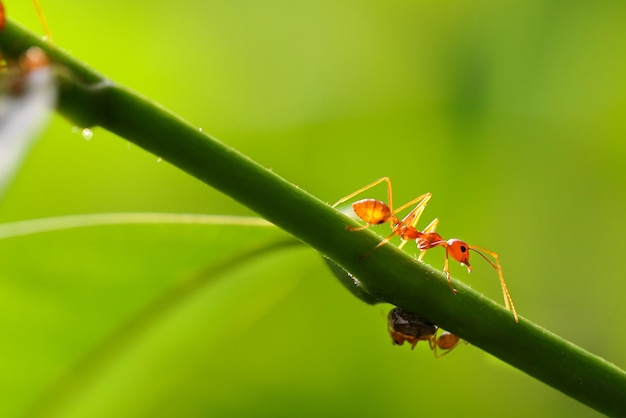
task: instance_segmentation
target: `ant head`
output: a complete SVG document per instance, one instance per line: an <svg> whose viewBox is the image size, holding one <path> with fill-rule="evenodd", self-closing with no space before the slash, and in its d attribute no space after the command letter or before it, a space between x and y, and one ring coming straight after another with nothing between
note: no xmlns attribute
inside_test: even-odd
<svg viewBox="0 0 626 418"><path fill-rule="evenodd" d="M451 239L447 241L448 246L447 249L449 256L458 262L466 266L469 272L471 272L471 267L469 261L469 254L470 246L463 241L456 239Z"/></svg>

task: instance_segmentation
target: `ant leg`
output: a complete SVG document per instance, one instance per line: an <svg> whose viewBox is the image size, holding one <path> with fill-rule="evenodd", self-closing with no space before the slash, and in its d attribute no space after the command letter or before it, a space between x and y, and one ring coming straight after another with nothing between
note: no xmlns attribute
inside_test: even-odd
<svg viewBox="0 0 626 418"><path fill-rule="evenodd" d="M392 225L392 233L379 243L375 248L377 248L387 243L395 235L403 236L402 230L407 228L407 223L411 223L410 227L414 227L425 208L432 195L431 193L426 193L404 204L397 209L391 212L390 222ZM395 214L400 211L415 204L416 202L417 204L399 223ZM404 238L398 248L402 249L407 242Z"/></svg>
<svg viewBox="0 0 626 418"><path fill-rule="evenodd" d="M426 226L422 232L422 233L426 234L430 233L435 232L439 222L439 220L440 219L436 218L432 221Z"/></svg>
<svg viewBox="0 0 626 418"><path fill-rule="evenodd" d="M446 252L445 256L444 271L446 274L447 280L449 287L452 292L452 293L457 294L457 291L453 286L451 282L451 276L449 271L448 252L448 247L445 247Z"/></svg>
<svg viewBox="0 0 626 418"><path fill-rule="evenodd" d="M389 177L383 177L371 183L342 198L332 205L333 208L347 201L361 193L383 182L387 182L388 205L393 211L392 198L392 190L391 183Z"/></svg>
<svg viewBox="0 0 626 418"><path fill-rule="evenodd" d="M346 230L351 231L359 231L364 230L370 227L372 225L370 224L366 224L361 226L356 227L348 226L347 225Z"/></svg>
<svg viewBox="0 0 626 418"><path fill-rule="evenodd" d="M453 286L451 282L451 275L449 269L449 246L447 242L441 239L441 237L435 231L439 222L438 218L436 218L428 225L427 225L421 233L423 241L420 250L420 256L418 257L418 261L422 261L426 251L436 246L443 246L445 249L445 257L444 268L443 270L446 274L447 281L450 289L454 294L457 294L457 290Z"/></svg>
<svg viewBox="0 0 626 418"><path fill-rule="evenodd" d="M435 231L437 227L439 222L439 218L435 218L431 223L426 226L422 232L423 234L427 234ZM418 261L422 262L425 254L426 250L421 250L418 259Z"/></svg>
<svg viewBox="0 0 626 418"><path fill-rule="evenodd" d="M403 235L400 231L400 229L415 228L415 226L418 222L422 214L425 209L428 202L432 196L430 193L426 193L411 201L397 209L394 213L398 212L411 205L417 203L416 207L403 218L394 229L394 234L398 234L403 238L402 242L399 246L400 250L409 240L404 239Z"/></svg>
<svg viewBox="0 0 626 418"><path fill-rule="evenodd" d="M417 223L421 215L432 195L431 193L425 193L400 206L400 207L392 211L393 215L415 204L417 206L402 219L401 223L405 225L409 224L414 227Z"/></svg>
<svg viewBox="0 0 626 418"><path fill-rule="evenodd" d="M384 245L390 241L396 234L396 228L394 228L394 229L390 235L389 235L376 245L372 251ZM366 225L367 228L370 225ZM358 228L361 229L366 229L364 228Z"/></svg>
<svg viewBox="0 0 626 418"><path fill-rule="evenodd" d="M40 4L38 0L33 0L33 4L37 12L39 19L44 31L46 38L47 42L52 45L52 35L46 19Z"/></svg>
<svg viewBox="0 0 626 418"><path fill-rule="evenodd" d="M505 305L506 309L512 311L516 323L519 322L519 319L510 294L505 282L498 254L484 248L477 246L471 246L470 249L473 250L484 258L492 267L498 271L499 278L504 298ZM492 256L497 262L495 263L488 259L483 253L483 252L488 254Z"/></svg>
<svg viewBox="0 0 626 418"><path fill-rule="evenodd" d="M438 351L439 345L438 338L437 334L438 334L441 328L437 328L436 332L432 337L432 341L433 343L431 347L433 351L435 358L440 358L446 354L447 354L447 351L444 352L440 354Z"/></svg>
<svg viewBox="0 0 626 418"><path fill-rule="evenodd" d="M437 326L434 334L432 335L428 338L429 346L432 351L436 353L437 342L436 339L436 335L439 329L439 327Z"/></svg>

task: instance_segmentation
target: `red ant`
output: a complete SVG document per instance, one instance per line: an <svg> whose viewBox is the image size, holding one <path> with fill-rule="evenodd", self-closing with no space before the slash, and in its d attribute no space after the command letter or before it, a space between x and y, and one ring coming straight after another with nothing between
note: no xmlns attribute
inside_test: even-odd
<svg viewBox="0 0 626 418"><path fill-rule="evenodd" d="M2 81L7 84L9 93L15 95L21 94L26 82L26 77L32 72L50 66L50 61L44 52L39 48L35 47L31 47L19 57L17 65L3 63L2 74L6 80ZM38 0L33 0L33 4L45 33L48 44L52 44L52 37L45 16ZM3 3L0 1L0 31L3 30L6 23L6 15Z"/></svg>
<svg viewBox="0 0 626 418"><path fill-rule="evenodd" d="M6 16L4 6L2 2L0 0L0 30L2 30L3 29L6 22Z"/></svg>
<svg viewBox="0 0 626 418"><path fill-rule="evenodd" d="M375 247L376 248L388 242L394 235L398 235L405 241L412 238L405 238L406 226L416 224L430 199L432 197L431 193L426 193L414 199L394 210L392 200L392 189L389 177L383 177L375 181L342 198L332 205L333 208L361 193L383 182L387 182L387 187L388 205L381 201L376 199L363 199L353 203L352 207L356 215L362 220L366 222L366 225L359 227L354 227L348 226L347 229L351 231L357 231L366 229L373 225L379 225L389 221L392 233ZM416 205L401 221L396 214L413 205Z"/></svg>
<svg viewBox="0 0 626 418"><path fill-rule="evenodd" d="M442 246L446 250L445 257L444 270L446 274L448 285L455 295L458 291L452 286L448 260L451 257L466 267L471 273L471 267L469 261L469 250L476 252L490 264L498 273L503 294L506 308L512 311L515 321L519 322L518 316L504 279L498 254L478 246L470 246L465 242L458 239L444 240L435 230L440 220L435 219L421 232L415 227L431 196L430 192L424 194L395 210L392 209L392 198L391 183L388 177L384 177L339 200L333 207L382 182L387 182L389 206L377 199L364 199L353 203L353 209L359 218L366 222L365 226L354 228L348 226L349 230L362 230L372 225L381 224L389 220L392 229L392 233L374 248L378 248L386 243L395 235L399 235L403 241L398 247L402 248L408 240L416 240L417 246L421 252L418 260L422 261L425 251L438 246ZM399 220L396 213L416 203L416 207L403 219ZM488 258L485 253L495 258L495 263Z"/></svg>
<svg viewBox="0 0 626 418"><path fill-rule="evenodd" d="M19 60L19 69L24 74L42 67L46 67L50 64L48 59L41 49L33 47L21 56ZM52 45L52 36L45 16L38 0L33 0L33 4L45 34L45 38L50 46ZM6 14L3 2L0 0L0 31L2 31L6 23ZM2 70L6 70L7 68L2 67Z"/></svg>
<svg viewBox="0 0 626 418"><path fill-rule="evenodd" d="M444 247L446 252L445 256L444 271L446 275L449 287L453 293L457 293L456 289L452 286L448 262L448 258L451 257L467 268L469 274L471 271L471 266L469 262L469 250L474 251L489 263L493 268L497 270L503 294L506 309L512 311L515 321L519 322L518 316L504 279L498 253L494 252L478 246L471 246L459 239L454 239L444 240L435 230L440 221L436 218L422 231L417 230L413 225L406 227L405 232L406 239L415 239L418 248L421 252L418 260L421 262L426 250L439 246ZM488 258L484 253L487 253L495 259L495 263Z"/></svg>
<svg viewBox="0 0 626 418"><path fill-rule="evenodd" d="M404 309L396 307L391 310L388 315L388 330L394 345L403 345L405 341L409 343L413 349L419 341L424 340L428 341L431 349L437 358L444 356L459 344L461 338L449 332L444 331L437 335L441 328L421 318L417 315ZM444 350L440 354L438 350Z"/></svg>
<svg viewBox="0 0 626 418"><path fill-rule="evenodd" d="M20 57L17 65L18 73L17 79L9 89L10 93L20 93L24 80L24 76L38 69L48 67L50 63L49 59L41 49L36 47L31 47ZM32 0L35 9L45 34L45 38L48 44L52 47L52 36L45 16L38 0ZM0 31L3 30L6 23L6 14L3 2L0 0ZM11 73L6 65L1 69L8 72L9 77L15 76L15 72Z"/></svg>

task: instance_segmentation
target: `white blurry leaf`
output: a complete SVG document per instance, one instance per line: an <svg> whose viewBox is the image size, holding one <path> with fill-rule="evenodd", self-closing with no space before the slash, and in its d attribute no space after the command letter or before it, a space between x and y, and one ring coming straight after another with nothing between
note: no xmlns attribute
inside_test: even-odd
<svg viewBox="0 0 626 418"><path fill-rule="evenodd" d="M57 96L57 88L53 69L49 66L44 66L32 70L25 74L20 75L24 80L18 80L21 84L19 92L5 92L0 98L0 195L7 187L9 182L17 170L32 142L47 120L51 109L55 104Z"/></svg>

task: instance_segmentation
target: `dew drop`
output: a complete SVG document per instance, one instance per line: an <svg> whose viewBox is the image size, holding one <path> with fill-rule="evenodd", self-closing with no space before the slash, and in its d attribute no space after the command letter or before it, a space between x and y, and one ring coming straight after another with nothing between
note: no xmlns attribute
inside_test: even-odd
<svg viewBox="0 0 626 418"><path fill-rule="evenodd" d="M86 140L91 140L93 136L93 132L88 128L84 128L82 131L82 137Z"/></svg>
<svg viewBox="0 0 626 418"><path fill-rule="evenodd" d="M203 130L200 126L199 131L199 132L203 132Z"/></svg>
<svg viewBox="0 0 626 418"><path fill-rule="evenodd" d="M160 157L158 157L156 161L158 162L156 163L158 163L162 162L162 158Z"/></svg>

